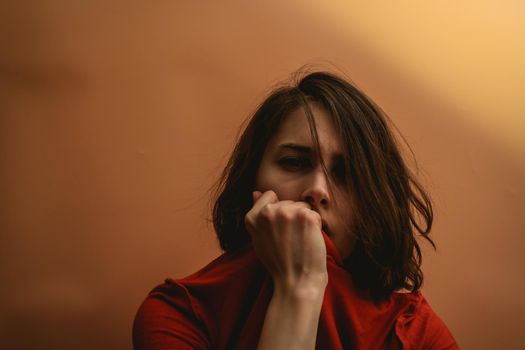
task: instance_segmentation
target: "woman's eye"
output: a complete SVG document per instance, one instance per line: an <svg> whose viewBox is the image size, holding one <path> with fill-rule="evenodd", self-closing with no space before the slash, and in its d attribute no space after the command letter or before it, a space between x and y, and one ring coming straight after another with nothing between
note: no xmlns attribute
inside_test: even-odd
<svg viewBox="0 0 525 350"><path fill-rule="evenodd" d="M278 163L282 166L288 169L294 170L298 170L307 168L311 165L309 160L295 157L284 157L286 158L281 158Z"/></svg>
<svg viewBox="0 0 525 350"><path fill-rule="evenodd" d="M336 180L341 183L345 183L346 181L345 166L343 161L337 161L334 166L332 171Z"/></svg>

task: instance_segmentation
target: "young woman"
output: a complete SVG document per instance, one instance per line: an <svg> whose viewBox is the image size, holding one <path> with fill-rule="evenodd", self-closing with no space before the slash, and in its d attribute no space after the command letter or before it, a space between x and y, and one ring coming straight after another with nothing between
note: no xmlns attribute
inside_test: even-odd
<svg viewBox="0 0 525 350"><path fill-rule="evenodd" d="M433 215L429 198L404 162L385 116L373 102L349 82L330 73L316 72L304 76L292 84L278 88L269 95L254 114L239 140L219 182L213 213L213 222L224 254L196 273L183 279L169 279L150 293L138 311L134 324L133 337L135 349L457 349L454 338L423 297L419 290L423 281L418 235L434 245L429 236Z"/></svg>

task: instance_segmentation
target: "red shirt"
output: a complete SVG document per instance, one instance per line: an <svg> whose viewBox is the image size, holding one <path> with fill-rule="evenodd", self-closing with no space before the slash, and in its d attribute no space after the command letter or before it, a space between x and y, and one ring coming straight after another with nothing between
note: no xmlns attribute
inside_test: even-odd
<svg viewBox="0 0 525 350"><path fill-rule="evenodd" d="M133 327L134 348L138 350L181 349L256 349L266 311L272 295L272 280L250 247L236 253L225 253L199 271L183 279L169 279L152 290L138 310ZM350 274L344 267L337 251L331 240L324 235L327 249L327 267L329 279L326 289L318 326L316 349L458 349L457 344L446 326L434 312L420 292L412 293L394 293L386 300L378 302L374 301L355 288Z"/></svg>

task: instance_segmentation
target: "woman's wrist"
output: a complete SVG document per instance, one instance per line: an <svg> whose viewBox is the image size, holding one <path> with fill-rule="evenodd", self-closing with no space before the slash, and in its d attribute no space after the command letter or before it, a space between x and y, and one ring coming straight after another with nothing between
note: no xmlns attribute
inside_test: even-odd
<svg viewBox="0 0 525 350"><path fill-rule="evenodd" d="M313 302L318 301L322 303L324 297L324 293L328 280L328 275L325 273L298 280L274 280L274 288L273 297L282 299L292 303L299 303L303 301L308 302Z"/></svg>
<svg viewBox="0 0 525 350"><path fill-rule="evenodd" d="M298 283L274 283L274 291L269 305L267 311L258 347L259 350L274 349L284 349L288 350L299 349L315 349L317 329L325 291L327 282L327 278L320 277Z"/></svg>

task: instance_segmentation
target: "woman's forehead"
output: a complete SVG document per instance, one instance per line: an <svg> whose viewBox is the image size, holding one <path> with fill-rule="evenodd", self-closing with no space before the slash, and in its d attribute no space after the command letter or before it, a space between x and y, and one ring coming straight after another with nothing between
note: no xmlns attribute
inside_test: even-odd
<svg viewBox="0 0 525 350"><path fill-rule="evenodd" d="M287 145L305 146L315 150L315 144L310 129L308 118L303 108L298 108L283 118L276 133L271 141L271 146L277 149ZM332 120L326 111L322 108L315 104L311 104L310 108L314 117L317 134L322 153L330 154L334 153L341 154L343 149L339 135L336 131Z"/></svg>

